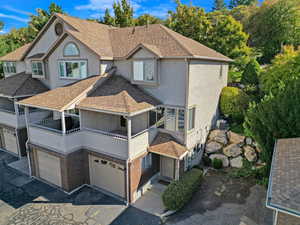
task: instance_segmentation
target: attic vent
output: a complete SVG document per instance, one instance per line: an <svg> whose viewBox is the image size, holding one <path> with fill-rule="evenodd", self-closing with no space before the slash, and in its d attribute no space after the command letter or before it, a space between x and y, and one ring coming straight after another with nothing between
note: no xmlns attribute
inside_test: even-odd
<svg viewBox="0 0 300 225"><path fill-rule="evenodd" d="M55 32L57 36L60 36L63 32L63 27L62 23L56 23L55 26Z"/></svg>

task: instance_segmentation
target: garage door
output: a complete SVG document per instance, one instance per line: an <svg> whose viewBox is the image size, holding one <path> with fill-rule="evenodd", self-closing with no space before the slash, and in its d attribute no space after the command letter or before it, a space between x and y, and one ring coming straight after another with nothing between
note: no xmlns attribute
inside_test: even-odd
<svg viewBox="0 0 300 225"><path fill-rule="evenodd" d="M117 195L121 197L125 197L125 172L124 166L92 155L89 155L90 178L90 180L91 184L110 192Z"/></svg>
<svg viewBox="0 0 300 225"><path fill-rule="evenodd" d="M17 140L16 139L15 133L7 129L3 129L4 146L5 150L12 152L16 154L18 154Z"/></svg>
<svg viewBox="0 0 300 225"><path fill-rule="evenodd" d="M57 157L46 153L41 151L37 151L38 165L39 173L39 177L47 181L60 187L61 187L61 168L60 159Z"/></svg>

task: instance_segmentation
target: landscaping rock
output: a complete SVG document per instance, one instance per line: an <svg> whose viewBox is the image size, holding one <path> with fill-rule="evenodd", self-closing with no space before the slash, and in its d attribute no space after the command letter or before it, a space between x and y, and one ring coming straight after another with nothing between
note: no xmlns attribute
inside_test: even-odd
<svg viewBox="0 0 300 225"><path fill-rule="evenodd" d="M256 151L259 153L263 152L262 151L260 147L256 146Z"/></svg>
<svg viewBox="0 0 300 225"><path fill-rule="evenodd" d="M234 168L242 168L243 166L243 157L241 156L239 156L230 160L230 166Z"/></svg>
<svg viewBox="0 0 300 225"><path fill-rule="evenodd" d="M223 149L223 153L228 157L236 157L242 154L242 150L240 146L237 144L231 144L229 145L224 148Z"/></svg>
<svg viewBox="0 0 300 225"><path fill-rule="evenodd" d="M243 143L245 139L245 136L240 135L231 131L230 130L227 134L228 138L229 138L229 142L231 143L238 144Z"/></svg>
<svg viewBox="0 0 300 225"><path fill-rule="evenodd" d="M212 154L208 157L212 160L216 158L222 160L223 167L228 167L229 165L229 161L227 157L225 155L221 154Z"/></svg>
<svg viewBox="0 0 300 225"><path fill-rule="evenodd" d="M247 145L252 145L253 143L253 141L251 137L246 137L245 142Z"/></svg>
<svg viewBox="0 0 300 225"><path fill-rule="evenodd" d="M211 142L206 145L205 152L208 154L215 153L221 150L222 149L222 145L219 143L214 141L212 142Z"/></svg>
<svg viewBox="0 0 300 225"><path fill-rule="evenodd" d="M244 155L246 159L250 162L253 162L257 160L257 155L255 149L250 146L245 146L244 149Z"/></svg>
<svg viewBox="0 0 300 225"><path fill-rule="evenodd" d="M215 130L211 131L211 132L209 136L209 140L211 141L215 141L220 143L224 145L226 145L228 142L226 132L225 130Z"/></svg>

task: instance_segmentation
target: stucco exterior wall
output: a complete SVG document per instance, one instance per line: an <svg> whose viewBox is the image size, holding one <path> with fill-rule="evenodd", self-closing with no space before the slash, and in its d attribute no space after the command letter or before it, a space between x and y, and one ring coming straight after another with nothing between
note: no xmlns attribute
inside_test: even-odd
<svg viewBox="0 0 300 225"><path fill-rule="evenodd" d="M191 60L189 66L189 74L188 97L188 108L196 107L195 120L195 129L187 133L187 147L190 148L194 147L195 144L200 143L204 143L207 134L213 124L218 116L218 107L219 99L222 88L226 86L227 84L228 64L219 62L204 61L198 60Z"/></svg>
<svg viewBox="0 0 300 225"><path fill-rule="evenodd" d="M140 87L153 96L160 100L167 105L185 106L185 88L186 82L187 64L184 60L168 59L158 60L158 73L159 85L153 86L140 85ZM115 65L117 68L117 73L123 76L130 81L132 74L132 60L125 60L121 61L117 60L119 61L115 61Z"/></svg>
<svg viewBox="0 0 300 225"><path fill-rule="evenodd" d="M140 114L136 116L132 117L132 133L134 134L144 130L148 128L148 112L146 112L141 114Z"/></svg>

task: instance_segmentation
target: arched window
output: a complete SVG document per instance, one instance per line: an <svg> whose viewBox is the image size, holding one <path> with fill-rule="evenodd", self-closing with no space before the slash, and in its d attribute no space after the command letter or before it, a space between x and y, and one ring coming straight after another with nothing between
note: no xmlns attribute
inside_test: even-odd
<svg viewBox="0 0 300 225"><path fill-rule="evenodd" d="M79 56L79 50L77 46L75 45L77 44L75 44L71 42L72 43L69 43L65 46L64 51L64 56Z"/></svg>

